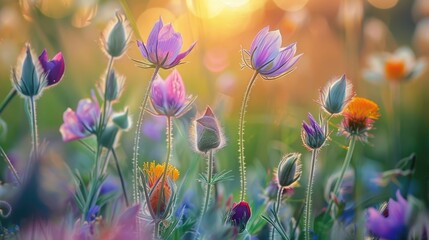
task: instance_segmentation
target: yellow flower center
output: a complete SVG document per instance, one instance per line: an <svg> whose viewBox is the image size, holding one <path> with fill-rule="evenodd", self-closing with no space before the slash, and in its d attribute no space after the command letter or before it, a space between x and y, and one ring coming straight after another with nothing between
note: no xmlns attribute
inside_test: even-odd
<svg viewBox="0 0 429 240"><path fill-rule="evenodd" d="M406 72L405 63L403 60L400 59L390 58L386 60L385 65L385 74L387 79L392 80L398 81L402 80L405 76Z"/></svg>
<svg viewBox="0 0 429 240"><path fill-rule="evenodd" d="M163 174L165 168L165 164L157 164L153 161L154 162L145 162L143 166L143 171L147 174L149 187L152 188L153 186L158 180L162 175L162 172ZM178 178L180 174L178 170L172 165L168 164L167 169L166 176L170 178L175 182Z"/></svg>

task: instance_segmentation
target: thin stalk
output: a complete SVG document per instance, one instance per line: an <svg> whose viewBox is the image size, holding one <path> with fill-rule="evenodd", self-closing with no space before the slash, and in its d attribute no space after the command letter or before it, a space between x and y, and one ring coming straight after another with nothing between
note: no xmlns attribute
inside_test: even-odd
<svg viewBox="0 0 429 240"><path fill-rule="evenodd" d="M0 116L1 114L8 105L12 99L16 96L17 92L15 88L12 88L1 104L0 107Z"/></svg>
<svg viewBox="0 0 429 240"><path fill-rule="evenodd" d="M392 143L393 148L394 160L396 164L401 158L400 127L400 119L401 113L400 115L401 110L400 105L400 83L398 82L394 82L390 84L391 86L391 93L392 115L392 121L393 145Z"/></svg>
<svg viewBox="0 0 429 240"><path fill-rule="evenodd" d="M37 120L36 105L34 97L31 97L27 99L30 103L30 112L31 112L30 116L31 124L32 144L32 152L31 157L30 157L26 167L26 177L28 177L28 175L32 166L34 160L35 161L38 157L38 137L37 124Z"/></svg>
<svg viewBox="0 0 429 240"><path fill-rule="evenodd" d="M99 127L99 133L98 131L99 136L101 136L105 128L106 122L107 108L108 110L109 101L106 100L109 77L112 67L114 59L112 56L109 59L109 61L106 76L104 90L104 98L103 111L100 118Z"/></svg>
<svg viewBox="0 0 429 240"><path fill-rule="evenodd" d="M311 165L309 178L306 196L305 214L304 233L305 238L303 239L308 240L312 238L310 238L311 218L312 198L312 190L314 178L315 166L317 155L317 149L313 149L312 152Z"/></svg>
<svg viewBox="0 0 429 240"><path fill-rule="evenodd" d="M94 154L97 152L89 145L89 144L82 140L78 140L78 142L82 144L87 150Z"/></svg>
<svg viewBox="0 0 429 240"><path fill-rule="evenodd" d="M86 200L84 208L82 214L82 222L85 221L86 216L91 204L95 189L95 181L98 181L98 163L101 152L101 148L100 144L97 148L97 150L95 156L95 165L93 171L92 178L90 183L89 190Z"/></svg>
<svg viewBox="0 0 429 240"><path fill-rule="evenodd" d="M131 12L131 10L128 5L126 0L122 0L120 1L125 14L127 17L128 21L129 21L134 33L138 36L135 36L139 39L141 39L141 35L137 26L136 21Z"/></svg>
<svg viewBox="0 0 429 240"><path fill-rule="evenodd" d="M213 168L214 159L212 150L209 151L209 156L207 170L207 183L205 199L203 207L201 214L201 218L200 222L201 222L208 208L210 200L210 196L212 184Z"/></svg>
<svg viewBox="0 0 429 240"><path fill-rule="evenodd" d="M240 112L239 127L239 137L238 141L239 149L240 174L240 182L241 186L240 199L243 202L246 194L246 175L245 166L244 145L244 125L245 121L244 121L246 110L248 103L251 91L252 88L255 82L258 73L259 72L255 71L250 80L247 86L244 97L242 103Z"/></svg>
<svg viewBox="0 0 429 240"><path fill-rule="evenodd" d="M348 148L346 156L341 170L340 175L338 179L335 184L333 192L334 196L337 196L339 190L341 186L344 176L345 172L350 164L354 149L356 140L356 138L352 136L350 139ZM333 206L333 199L330 199L328 207L325 213L325 216L328 216L326 215L331 213L330 212Z"/></svg>
<svg viewBox="0 0 429 240"><path fill-rule="evenodd" d="M279 210L281 202L281 198L283 189L283 187L279 187L277 194L276 203L275 201L274 210L275 217L279 216L278 215ZM274 226L272 226L270 238L272 240L276 239L274 238L275 234L275 230Z"/></svg>
<svg viewBox="0 0 429 240"><path fill-rule="evenodd" d="M138 161L139 153L140 135L140 131L143 120L143 115L144 115L148 99L152 84L157 75L158 72L160 68L156 67L149 83L147 87L140 106L140 111L136 126L133 151L132 167L133 171L133 202L135 203L139 203L140 199L139 186L138 188L139 182L139 172ZM144 178L142 180L143 186L146 186L146 182ZM149 202L149 199L146 199L146 202Z"/></svg>
<svg viewBox="0 0 429 240"><path fill-rule="evenodd" d="M0 155L2 155L2 156L5 160L8 165L9 168L13 174L17 181L19 185L21 185L21 181L19 176L17 172L7 155L2 147L0 145Z"/></svg>
<svg viewBox="0 0 429 240"><path fill-rule="evenodd" d="M118 174L120 178L121 185L124 197L126 204L127 208L129 205L129 203L127 193L125 187L124 179L120 167L116 153L117 152L113 149L111 150L114 158L116 167L118 172Z"/></svg>

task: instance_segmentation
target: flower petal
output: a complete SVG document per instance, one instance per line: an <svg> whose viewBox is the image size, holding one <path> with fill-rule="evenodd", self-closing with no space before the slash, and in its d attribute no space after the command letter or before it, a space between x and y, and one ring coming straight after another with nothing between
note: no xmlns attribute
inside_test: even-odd
<svg viewBox="0 0 429 240"><path fill-rule="evenodd" d="M181 60L189 54L194 47L196 43L195 41L187 50L183 52L178 55L177 56L175 60L166 67L169 68L170 68L175 66L180 63Z"/></svg>
<svg viewBox="0 0 429 240"><path fill-rule="evenodd" d="M260 45L262 40L264 39L267 34L269 30L269 29L268 25L261 30L259 31L252 42L250 50L250 52L254 52L256 48Z"/></svg>
<svg viewBox="0 0 429 240"><path fill-rule="evenodd" d="M263 39L261 39L260 43L256 48L254 52L250 52L252 53L252 61L253 67L259 70L260 69L264 67L272 61L279 54L279 50L281 46L281 41L282 41L280 33L277 29L276 31L268 32Z"/></svg>
<svg viewBox="0 0 429 240"><path fill-rule="evenodd" d="M158 37L158 44L157 49L158 63L162 63L165 66L169 66L176 58L182 46L183 42L182 38L180 33L175 32L171 24L166 24L160 31Z"/></svg>
<svg viewBox="0 0 429 240"><path fill-rule="evenodd" d="M144 58L148 59L148 57L149 55L146 47L142 41L137 40L137 45L140 51Z"/></svg>
<svg viewBox="0 0 429 240"><path fill-rule="evenodd" d="M156 22L152 29L147 41L147 48L149 55L149 60L152 62L157 62L156 56L156 52L158 43L158 39L159 33L163 26L162 18L160 17L158 21L159 22Z"/></svg>
<svg viewBox="0 0 429 240"><path fill-rule="evenodd" d="M60 132L64 141L66 142L75 140L83 138L89 135L89 134L85 129L78 119L76 114L72 109L68 108L64 113L63 115L63 119L64 123L62 124L60 128Z"/></svg>

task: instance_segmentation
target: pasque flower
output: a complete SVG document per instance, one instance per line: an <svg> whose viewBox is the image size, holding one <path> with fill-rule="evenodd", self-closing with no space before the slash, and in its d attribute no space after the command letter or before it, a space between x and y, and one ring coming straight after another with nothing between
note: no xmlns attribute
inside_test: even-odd
<svg viewBox="0 0 429 240"><path fill-rule="evenodd" d="M255 37L251 45L250 51L243 50L243 61L246 66L257 71L263 77L266 79L274 79L285 75L294 70L293 66L298 60L302 54L295 56L296 50L296 44L294 43L282 48L281 49L282 37L279 30L273 31L269 31L269 27L265 27Z"/></svg>
<svg viewBox="0 0 429 240"><path fill-rule="evenodd" d="M64 74L65 68L65 64L63 56L61 52L58 52L50 61L46 49L44 49L38 59L39 59L40 64L42 67L45 74L46 74L47 84L49 86L57 84L62 78Z"/></svg>
<svg viewBox="0 0 429 240"><path fill-rule="evenodd" d="M222 133L218 122L211 108L208 106L203 116L196 120L196 143L198 151L206 153L210 150L219 148L224 141Z"/></svg>
<svg viewBox="0 0 429 240"><path fill-rule="evenodd" d="M380 213L380 212L373 208L368 208L368 215L366 225L371 234L382 239L390 239L388 240L402 239L406 238L407 232L407 215L410 210L409 203L403 198L398 190L396 194L397 200L389 199L388 203L387 208L384 213Z"/></svg>
<svg viewBox="0 0 429 240"><path fill-rule="evenodd" d="M100 106L94 95L92 99L83 99L79 101L78 106L76 112L69 108L64 112L63 117L64 123L61 125L60 130L64 141L71 141L81 139L86 137L96 132L97 124L99 120L100 114Z"/></svg>
<svg viewBox="0 0 429 240"><path fill-rule="evenodd" d="M344 118L341 124L340 132L344 135L348 137L354 136L361 140L366 141L368 135L368 131L372 129L374 120L378 119L380 117L379 108L377 104L370 100L364 98L358 97L354 97L347 105L343 112L343 116Z"/></svg>
<svg viewBox="0 0 429 240"><path fill-rule="evenodd" d="M122 56L127 48L127 47L131 34L128 28L128 23L121 14L117 13L116 16L116 21L110 23L106 28L103 34L102 40L102 44L104 48L104 50L109 56L118 58Z"/></svg>
<svg viewBox="0 0 429 240"><path fill-rule="evenodd" d="M153 108L158 115L163 115L169 117L179 117L188 111L190 106L193 101L190 96L186 96L186 92L184 84L182 79L178 71L174 70L165 80L158 76L154 81L152 85L151 95L150 96Z"/></svg>
<svg viewBox="0 0 429 240"><path fill-rule="evenodd" d="M400 82L404 81L411 80L419 76L424 70L426 66L426 62L422 59L416 60L415 56L413 52L410 48L406 47L402 47L397 49L394 53L389 53L385 52L381 53L377 53L373 55L369 58L369 68L364 71L364 76L367 80L375 82L387 81Z"/></svg>
<svg viewBox="0 0 429 240"><path fill-rule="evenodd" d="M157 21L152 29L147 41L145 45L142 41L137 41L137 45L140 51L143 56L149 63L142 62L138 61L145 67L158 67L168 69L180 64L182 59L188 55L195 45L196 43L195 41L185 52L179 53L182 47L183 43L182 37L180 33L174 31L174 27L170 24L172 23L164 25L161 17L158 22Z"/></svg>
<svg viewBox="0 0 429 240"><path fill-rule="evenodd" d="M354 94L352 89L352 85L347 79L345 75L342 75L340 78L330 82L326 85L324 89L321 90L320 97L320 103L323 109L329 114L333 115L341 113L348 102L350 101Z"/></svg>
<svg viewBox="0 0 429 240"><path fill-rule="evenodd" d="M312 149L313 150L321 148L325 142L326 138L326 135L319 124L309 112L308 114L309 124L304 121L303 120L302 127L302 132L301 134L302 140L304 144L308 149Z"/></svg>
<svg viewBox="0 0 429 240"><path fill-rule="evenodd" d="M277 171L277 182L279 186L283 187L287 187L293 184L298 181L301 176L302 172L301 158L301 154L297 153L291 153L286 155L281 159L281 160L279 164L276 173Z"/></svg>
<svg viewBox="0 0 429 240"><path fill-rule="evenodd" d="M233 204L232 208L229 213L229 219L232 225L238 227L240 233L244 231L246 227L246 225L251 216L251 211L248 203L244 201L241 201L241 202Z"/></svg>

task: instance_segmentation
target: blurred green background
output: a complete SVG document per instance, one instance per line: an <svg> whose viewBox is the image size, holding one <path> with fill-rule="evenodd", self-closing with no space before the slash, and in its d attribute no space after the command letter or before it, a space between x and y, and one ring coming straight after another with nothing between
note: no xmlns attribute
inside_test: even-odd
<svg viewBox="0 0 429 240"><path fill-rule="evenodd" d="M239 187L237 133L239 109L246 85L252 73L250 69L240 69L240 48L249 49L252 39L260 29L269 24L271 30L279 29L283 37L283 46L297 41L298 53L304 53L294 73L274 81L258 80L251 96L246 121L246 155L249 177L258 176L255 172L267 172L267 180L283 154L295 151L303 153L304 171L309 167L310 155L303 146L300 139L301 123L310 112L317 116L319 90L329 81L345 73L354 85L357 95L371 99L380 105L382 117L377 121L368 144L358 144L352 162L353 166L370 164L370 168L379 171L391 169L397 163L393 160L392 119L395 112L399 112L401 127L400 139L402 158L414 152L417 157L415 180L412 193L428 202L429 156L428 71L414 81L401 84L400 109L392 109L388 82L376 85L362 79L362 71L367 65L367 57L374 52L395 50L399 46L411 46L419 58L429 55L429 6L425 0L343 0L320 1L312 0L157 0L147 1L127 0L128 5L135 19L141 36L134 33L127 54L115 62L114 68L127 79L121 102L114 105L117 112L128 105L134 118L152 71L138 68L131 59L142 59L135 42L136 38L146 40L154 23L161 15L165 23L171 22L176 30L182 34L185 49L194 41L199 41L184 64L177 67L183 78L189 94L198 96L194 113L201 113L208 104L214 108L224 128L227 144L217 155L218 169L233 169L236 180L225 189L225 193L237 191ZM75 109L79 100L90 96L90 92L106 70L108 60L101 49L100 38L102 32L117 10L122 11L120 1L72 0L1 0L0 5L0 100L11 90L10 72L26 42L30 42L37 55L46 47L50 57L61 50L67 63L64 78L58 86L48 89L37 102L40 139L49 142L48 152L59 168L64 168L64 162L72 168L87 169L92 163L91 155L77 142L63 143L58 129L62 123L62 114L69 107ZM6 151L26 159L30 151L30 131L22 98L15 98L0 117L7 125L7 132L2 128L0 143ZM322 150L318 163L319 167L316 177L315 194L322 194L324 185L330 174L339 169L345 154L346 139L336 135L336 126L332 126L332 142ZM189 120L192 114L176 122L176 145L173 163L183 172L196 162L203 171L205 162L189 146ZM156 142L146 137L142 143L142 160L163 160L164 144L162 137ZM134 133L134 129L123 135L119 152L122 166L131 174L132 144ZM170 71L162 70L160 74L165 78ZM298 191L304 193L305 188L301 187ZM335 119L337 125L341 119Z"/></svg>

